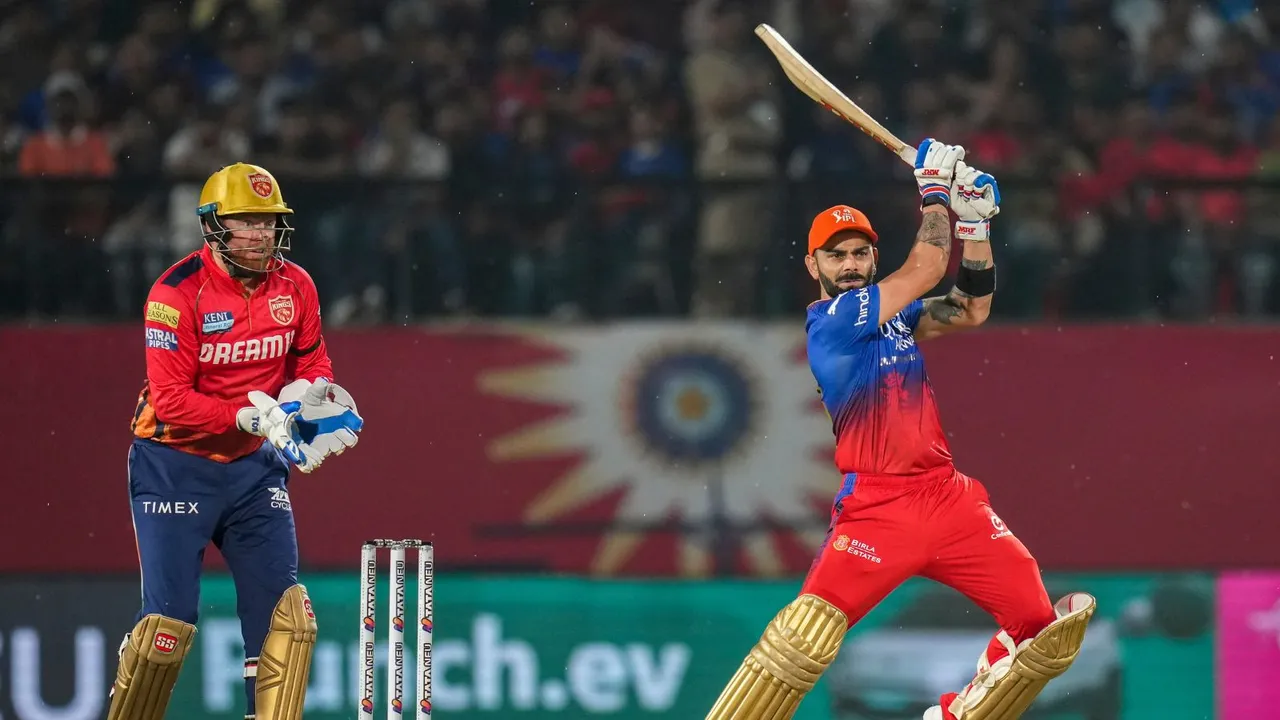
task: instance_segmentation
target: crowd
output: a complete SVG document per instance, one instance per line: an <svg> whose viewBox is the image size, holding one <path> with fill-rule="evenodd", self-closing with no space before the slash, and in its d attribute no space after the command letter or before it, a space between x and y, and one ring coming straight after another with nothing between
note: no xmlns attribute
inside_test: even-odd
<svg viewBox="0 0 1280 720"><path fill-rule="evenodd" d="M202 178L224 164L246 159L271 169L297 213L293 255L317 278L329 323L388 322L452 315L735 317L798 312L813 293L799 261L808 219L835 201L863 206L881 231L886 269L904 257L918 216L907 167L791 86L751 31L757 21L773 24L838 86L910 143L931 135L968 148L968 160L1000 177L1005 202L994 231L1001 286L996 315L1023 318L1145 316L1195 319L1280 314L1280 184L1280 59L1280 3L1227 0L378 0L0 0L0 184L0 313L12 317L133 317L152 278L200 243L194 208Z"/></svg>

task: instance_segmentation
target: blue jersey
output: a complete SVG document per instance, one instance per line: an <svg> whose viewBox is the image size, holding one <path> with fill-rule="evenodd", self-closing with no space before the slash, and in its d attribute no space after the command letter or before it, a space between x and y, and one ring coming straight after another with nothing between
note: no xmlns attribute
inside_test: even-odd
<svg viewBox="0 0 1280 720"><path fill-rule="evenodd" d="M832 423L836 441L835 462L841 473L896 474L915 474L951 464L952 457L941 426L935 398L913 333L924 304L918 299L878 328L880 288L872 286L843 293L834 299L817 301L808 307L806 326L808 359Z"/></svg>

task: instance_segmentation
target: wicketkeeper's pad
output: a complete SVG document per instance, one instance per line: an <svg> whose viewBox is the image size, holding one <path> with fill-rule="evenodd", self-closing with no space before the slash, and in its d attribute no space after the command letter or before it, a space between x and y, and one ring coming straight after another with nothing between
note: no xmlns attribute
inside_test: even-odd
<svg viewBox="0 0 1280 720"><path fill-rule="evenodd" d="M256 667L255 697L255 713L257 720L301 720L317 632L317 625L311 602L303 585L294 585L285 591L275 607Z"/></svg>
<svg viewBox="0 0 1280 720"><path fill-rule="evenodd" d="M164 716L182 665L193 643L196 627L190 624L157 614L151 614L142 618L121 645L116 678L111 691L111 701L107 716L108 720L161 720Z"/></svg>

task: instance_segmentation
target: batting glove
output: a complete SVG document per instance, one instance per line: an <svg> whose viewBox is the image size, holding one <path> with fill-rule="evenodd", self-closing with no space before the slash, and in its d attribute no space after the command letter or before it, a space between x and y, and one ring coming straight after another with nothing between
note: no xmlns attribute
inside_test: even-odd
<svg viewBox="0 0 1280 720"><path fill-rule="evenodd" d="M957 162L955 168L955 179L950 196L950 203L958 218L955 227L956 236L965 240L985 241L989 239L989 221L1000 212L999 206L1001 199L998 184L993 176L969 166L962 162Z"/></svg>
<svg viewBox="0 0 1280 720"><path fill-rule="evenodd" d="M966 154L962 146L939 143L931 138L926 138L917 149L914 173L922 199L921 207L933 204L950 205L953 181L956 165Z"/></svg>

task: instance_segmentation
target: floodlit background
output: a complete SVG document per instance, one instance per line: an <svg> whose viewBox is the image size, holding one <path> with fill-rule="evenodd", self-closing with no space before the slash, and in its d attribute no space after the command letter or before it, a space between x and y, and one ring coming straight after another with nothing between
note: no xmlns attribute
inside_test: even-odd
<svg viewBox="0 0 1280 720"><path fill-rule="evenodd" d="M992 229L1000 281L992 320L980 331L933 342L924 351L959 467L989 485L998 512L1039 558L1052 593L1087 589L1101 601L1083 656L1041 699L1038 717L1190 720L1276 717L1280 671L1280 463L1274 451L1280 385L1280 3L1249 0L182 0L0 0L0 354L5 510L0 519L0 717L16 720L87 720L102 717L118 644L140 602L125 473L129 418L144 377L141 302L157 274L200 244L193 207L205 176L243 159L271 169L297 214L293 257L317 279L337 379L357 397L368 427L358 448L291 484L303 565L320 624L308 719L355 716L358 549L366 537L429 538L437 543L435 705L439 718L701 718L769 618L792 598L821 541L838 478L831 464L831 433L803 356L803 308L815 293L800 260L809 219L836 201L865 209L882 236L882 273L901 262L915 233L918 197L906 166L788 84L751 29L768 21L850 96L911 144L931 135L967 147L969 162L999 176L1005 204ZM941 692L962 687L994 626L974 605L927 581L911 581L868 616L798 716L807 720L914 717ZM197 639L170 715L190 719L240 717L240 651L233 587L210 549Z"/></svg>

